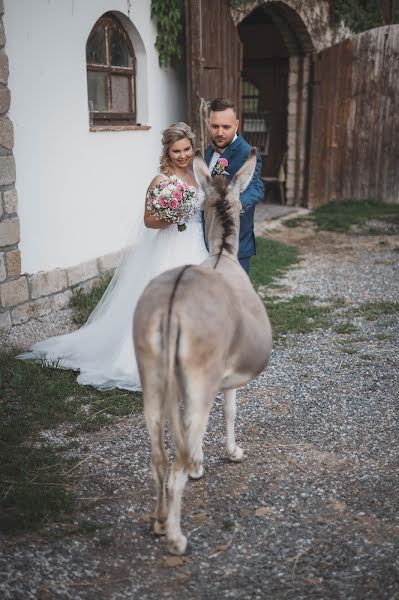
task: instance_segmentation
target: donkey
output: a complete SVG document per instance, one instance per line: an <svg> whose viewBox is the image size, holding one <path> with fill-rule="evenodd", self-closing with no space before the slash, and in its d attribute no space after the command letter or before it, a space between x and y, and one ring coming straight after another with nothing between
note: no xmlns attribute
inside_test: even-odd
<svg viewBox="0 0 399 600"><path fill-rule="evenodd" d="M209 256L200 266L187 265L163 273L150 282L139 299L134 316L134 345L143 389L145 418L151 442L151 465L157 491L154 530L157 535L165 535L169 552L178 555L186 553L187 539L181 532L180 521L182 494L188 477L199 478L203 473L203 457L202 444L207 425L210 409L218 392L224 390L224 413L226 424L226 449L228 458L233 461L241 461L244 451L235 443L236 388L247 384L265 368L270 358L272 347L271 327L263 304L238 261L237 256L239 236L240 194L247 186L252 178L256 162L256 151L253 147L246 162L227 187L224 176L211 178L199 152L195 156L193 166L196 179L204 194L205 236L208 242ZM168 461L164 445L165 418L169 421L175 453L168 480L168 501L166 493Z"/></svg>

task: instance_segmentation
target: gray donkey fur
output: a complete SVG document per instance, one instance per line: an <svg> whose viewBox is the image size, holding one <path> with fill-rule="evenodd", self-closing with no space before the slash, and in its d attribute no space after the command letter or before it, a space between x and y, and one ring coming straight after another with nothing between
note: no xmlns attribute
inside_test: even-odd
<svg viewBox="0 0 399 600"><path fill-rule="evenodd" d="M227 187L222 176L211 178L204 162L198 152L194 159L194 171L198 184L205 194L205 233L209 248L209 257L199 266L188 265L168 271L153 279L147 286L138 302L134 317L134 344L143 389L145 417L151 441L151 464L157 490L154 531L160 535L165 534L169 551L174 554L184 554L188 542L180 527L181 499L188 476L199 478L203 473L203 457L202 444L207 425L210 409L218 392L224 390L224 412L226 423L226 452L231 461L241 461L244 452L235 442L234 426L236 407L236 388L247 384L265 368L270 358L272 347L271 327L263 304L237 260L240 204L239 195L249 184L255 168L256 154L253 148L247 161ZM168 461L164 446L165 418L169 421L175 452L168 479L168 499L166 489Z"/></svg>

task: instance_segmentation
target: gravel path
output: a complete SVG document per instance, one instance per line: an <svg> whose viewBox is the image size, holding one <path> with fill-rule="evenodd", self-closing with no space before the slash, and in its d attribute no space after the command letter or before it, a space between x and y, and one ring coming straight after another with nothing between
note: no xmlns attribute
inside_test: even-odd
<svg viewBox="0 0 399 600"><path fill-rule="evenodd" d="M76 495L91 502L85 518L100 525L95 533L56 538L45 539L33 535L10 540L0 539L0 594L3 599L186 599L238 599L399 600L398 443L398 313L369 321L358 316L354 321L358 331L342 336L330 329L286 336L283 344L275 347L269 368L238 394L237 438L247 454L243 464L231 464L224 458L222 408L220 399L215 403L205 441L205 478L187 485L184 501L183 528L190 533L191 553L182 558L168 557L163 542L152 535L150 519L154 492L149 467L149 445L141 413L94 434L80 436L75 452L82 460ZM300 245L303 262L284 277L280 292L288 297L305 293L325 302L336 296L346 301L345 309L337 309L336 323L346 319L344 310L368 302L399 301L398 236L367 237L326 234L312 235L307 231L272 227L271 237ZM66 330L70 325L70 311L64 311L56 316L16 328L4 342L27 346L35 339ZM43 433L55 443L63 443L64 431Z"/></svg>

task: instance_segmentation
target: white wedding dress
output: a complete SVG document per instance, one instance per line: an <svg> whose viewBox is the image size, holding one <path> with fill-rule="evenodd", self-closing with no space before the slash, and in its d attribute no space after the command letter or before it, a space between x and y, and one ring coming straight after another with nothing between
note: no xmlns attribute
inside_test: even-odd
<svg viewBox="0 0 399 600"><path fill-rule="evenodd" d="M208 254L205 246L202 223L202 198L198 196L198 206L195 213L189 220L185 231L179 233L177 225L173 224L163 229L148 229L142 226L133 244L127 248L117 269L102 299L89 318L85 325L72 333L50 338L35 344L30 352L19 355L18 359L29 360L44 360L61 368L80 371L77 381L83 385L91 385L102 390L121 388L129 390L141 390L141 385L133 346L132 331L133 315L139 296L150 280L162 272L186 264L199 264L207 258Z"/></svg>

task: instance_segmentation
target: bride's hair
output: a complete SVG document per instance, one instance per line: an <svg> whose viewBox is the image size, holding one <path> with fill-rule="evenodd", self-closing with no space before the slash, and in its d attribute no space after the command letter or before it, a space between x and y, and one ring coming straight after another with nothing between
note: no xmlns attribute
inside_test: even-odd
<svg viewBox="0 0 399 600"><path fill-rule="evenodd" d="M169 153L170 147L176 142L187 137L193 147L195 137L190 126L183 122L178 122L171 125L163 131L162 142L162 151L160 159L160 172L165 175L169 175L171 173L172 167L170 160Z"/></svg>

